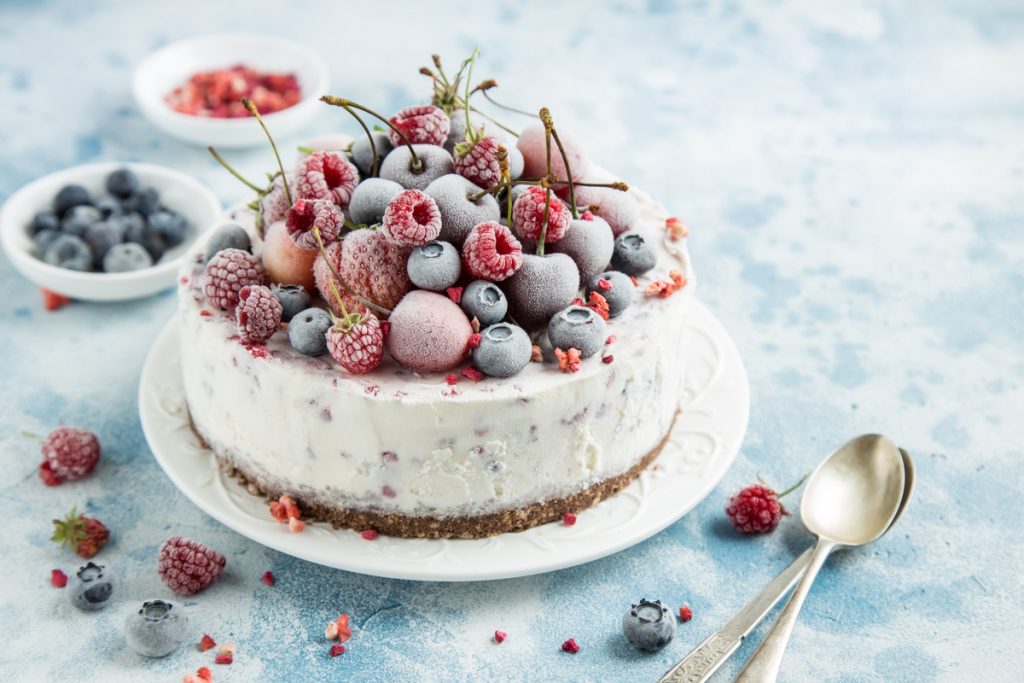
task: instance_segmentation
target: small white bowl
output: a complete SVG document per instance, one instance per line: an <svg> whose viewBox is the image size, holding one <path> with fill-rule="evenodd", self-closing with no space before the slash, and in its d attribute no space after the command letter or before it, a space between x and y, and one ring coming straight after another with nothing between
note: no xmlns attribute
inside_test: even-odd
<svg viewBox="0 0 1024 683"><path fill-rule="evenodd" d="M156 127L173 136L188 142L225 148L240 148L267 144L264 134L253 118L224 119L191 115L174 111L165 101L165 97L177 87L182 85L196 72L230 67L239 64L265 71L294 73L299 81L302 99L288 109L262 115L272 134L283 138L297 131L309 122L323 104L318 99L328 91L328 72L324 63L308 49L294 43L274 37L252 34L215 34L174 42L147 56L135 69L132 88L135 99L144 116Z"/></svg>
<svg viewBox="0 0 1024 683"><path fill-rule="evenodd" d="M79 300L104 301L126 300L149 296L174 284L181 261L198 235L215 223L222 211L219 200L211 191L190 176L161 166L137 163L105 162L69 168L40 178L24 186L10 196L0 212L0 241L9 260L22 275L44 288ZM51 265L36 257L28 228L34 215L41 210L49 209L56 194L66 184L80 184L94 195L105 194L105 179L113 170L126 167L137 174L143 186L156 188L160 195L161 203L181 213L188 221L188 231L183 242L163 255L159 262L142 270L120 273L80 272Z"/></svg>

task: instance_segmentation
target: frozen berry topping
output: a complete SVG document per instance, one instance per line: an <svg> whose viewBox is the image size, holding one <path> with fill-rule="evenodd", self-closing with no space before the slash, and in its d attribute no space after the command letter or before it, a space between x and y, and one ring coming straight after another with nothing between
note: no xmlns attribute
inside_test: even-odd
<svg viewBox="0 0 1024 683"><path fill-rule="evenodd" d="M522 247L520 243L505 226L495 221L487 221L476 226L471 230L463 246L463 259L467 269L473 277L494 281L502 281L513 275L523 263Z"/></svg>
<svg viewBox="0 0 1024 683"><path fill-rule="evenodd" d="M204 292L209 303L223 310L230 310L237 305L239 291L246 286L266 284L266 274L258 259L250 253L239 249L229 248L218 252L207 264L205 273Z"/></svg>
<svg viewBox="0 0 1024 683"><path fill-rule="evenodd" d="M334 202L324 199L298 199L292 207L287 211L285 222L288 234L299 247L310 249L317 247L316 237L314 231L314 227L318 230L322 241L326 244L332 243L338 238L344 223L344 216L342 212Z"/></svg>
<svg viewBox="0 0 1024 683"><path fill-rule="evenodd" d="M251 343L261 343L270 338L280 328L282 317L282 308L281 303L269 287L259 285L242 287L239 293L239 303L236 310L236 319L239 334L244 342Z"/></svg>
<svg viewBox="0 0 1024 683"><path fill-rule="evenodd" d="M379 320L373 314L367 314L364 318L354 324L348 324L344 321L334 325L327 333L327 344L331 355L344 369L353 374L364 374L376 368L382 360L384 347L384 334Z"/></svg>
<svg viewBox="0 0 1024 683"><path fill-rule="evenodd" d="M391 118L390 123L401 131L411 144L443 145L448 137L450 125L450 119L440 108L430 105L406 107ZM390 141L397 147L405 143L402 139L394 130L389 130Z"/></svg>
<svg viewBox="0 0 1024 683"><path fill-rule="evenodd" d="M353 192L359 181L359 172L353 164L338 154L327 151L317 151L300 160L296 172L294 185L298 197L310 199L328 199L341 208L347 207Z"/></svg>
<svg viewBox="0 0 1024 683"><path fill-rule="evenodd" d="M390 242L403 246L417 246L425 244L437 238L441 229L441 215L433 198L419 190L404 190L394 197L388 205L383 217L382 233Z"/></svg>
<svg viewBox="0 0 1024 683"><path fill-rule="evenodd" d="M540 186L530 186L516 198L513 208L513 221L517 235L521 238L539 241L545 226L545 214L547 214L547 226L544 241L548 243L556 242L563 237L571 217L568 209L553 192L549 194Z"/></svg>

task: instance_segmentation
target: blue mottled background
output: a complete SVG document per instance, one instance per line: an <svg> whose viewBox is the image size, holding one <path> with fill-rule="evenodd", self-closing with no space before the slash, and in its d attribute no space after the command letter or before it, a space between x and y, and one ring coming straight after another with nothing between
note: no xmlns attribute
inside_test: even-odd
<svg viewBox="0 0 1024 683"><path fill-rule="evenodd" d="M740 456L721 488L688 516L654 539L610 558L556 574L488 584L422 584L357 576L308 564L253 544L204 516L169 483L149 454L136 417L136 382L149 343L174 310L173 294L119 305L78 304L45 314L37 290L0 259L0 443L3 587L0 593L0 677L11 680L175 680L212 659L187 647L165 660L144 661L126 649L118 629L130 602L167 594L155 575L155 549L172 532L202 539L227 554L230 568L216 586L185 604L195 629L239 644L235 665L215 668L216 681L651 680L728 618L811 540L793 517L767 538L738 538L721 514L728 493L761 475L780 486L792 482L851 434L877 430L891 435L914 454L919 470L918 495L897 530L874 547L837 556L822 574L804 610L784 666L786 681L1017 681L1024 663L1020 517L1024 351L1024 13L1019 2L763 2L456 3L218 2L188 0L160 3L7 0L0 7L0 198L38 176L73 164L108 159L147 160L191 171L231 203L245 192L200 149L163 137L140 118L128 91L133 65L154 48L190 34L237 28L275 33L306 43L330 62L335 92L389 111L427 96L418 68L436 50L453 63L478 43L505 99L532 109L544 104L588 142L591 156L659 198L690 223L701 296L730 328L747 362L753 395L751 425ZM97 614L76 613L48 582L51 567L73 570L76 558L48 543L49 519L75 504L109 522L114 538L102 556L121 571L124 602ZM95 477L46 490L37 479L38 450L18 430L45 432L58 423L91 426L102 436L106 455ZM641 595L691 605L695 615L668 648L653 656L633 652L619 635L620 614ZM357 632L346 655L330 661L320 635L325 621L343 610L351 613ZM230 155L251 176L272 163L266 149ZM325 109L309 133L352 128L338 112ZM572 635L583 647L574 657L558 649ZM501 647L489 641L496 627L511 634ZM272 590L258 581L268 568L279 578Z"/></svg>

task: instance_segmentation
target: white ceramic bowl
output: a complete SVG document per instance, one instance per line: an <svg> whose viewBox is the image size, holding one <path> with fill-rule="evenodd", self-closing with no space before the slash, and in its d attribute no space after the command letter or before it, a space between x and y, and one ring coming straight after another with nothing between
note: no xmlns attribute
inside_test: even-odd
<svg viewBox="0 0 1024 683"><path fill-rule="evenodd" d="M211 191L190 176L164 167L139 163L105 162L66 169L40 178L26 185L10 196L0 212L0 241L9 260L22 275L42 287L76 299L95 301L125 300L149 296L174 284L181 261L198 235L214 224L222 212L219 200ZM33 216L39 211L50 208L53 199L62 186L73 183L81 185L94 194L105 194L105 180L111 171L127 166L138 175L143 186L153 187L160 193L161 203L181 213L189 222L185 241L165 254L157 264L141 270L122 273L82 272L56 267L37 258L28 229Z"/></svg>
<svg viewBox="0 0 1024 683"><path fill-rule="evenodd" d="M144 116L159 129L175 137L189 142L223 148L251 147L267 143L262 131L253 118L222 119L185 114L174 111L164 101L165 96L184 83L196 72L230 67L239 64L265 71L295 73L300 84L302 99L289 108L262 116L275 136L285 137L296 132L310 121L318 109L327 106L317 101L328 90L328 72L324 63L309 50L297 44L274 37L251 34L215 34L175 42L152 53L136 67L133 77L133 95Z"/></svg>

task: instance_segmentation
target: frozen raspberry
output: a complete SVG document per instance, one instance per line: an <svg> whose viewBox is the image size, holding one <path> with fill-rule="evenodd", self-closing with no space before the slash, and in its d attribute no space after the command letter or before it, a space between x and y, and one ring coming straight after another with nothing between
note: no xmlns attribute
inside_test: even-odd
<svg viewBox="0 0 1024 683"><path fill-rule="evenodd" d="M412 249L390 243L379 230L360 229L348 233L343 241L329 246L326 252L333 266L348 285L366 299L384 308L394 308L412 285L407 272L407 261ZM322 253L314 262L313 271L317 289L337 315L341 314L329 283L334 279ZM361 311L365 308L348 294L340 283L334 282L349 311Z"/></svg>
<svg viewBox="0 0 1024 683"><path fill-rule="evenodd" d="M359 172L351 162L335 153L324 151L318 151L299 160L294 186L297 198L329 200L341 208L346 208L359 181Z"/></svg>
<svg viewBox="0 0 1024 683"><path fill-rule="evenodd" d="M490 136L485 136L473 143L465 143L466 147L456 146L454 168L456 173L483 188L488 188L497 184L500 178L500 168L497 157L499 141L495 138Z"/></svg>
<svg viewBox="0 0 1024 683"><path fill-rule="evenodd" d="M207 264L205 274L204 293L209 303L223 310L230 310L237 305L239 292L243 287L266 284L266 274L258 259L250 253L239 249L229 248L219 252Z"/></svg>
<svg viewBox="0 0 1024 683"><path fill-rule="evenodd" d="M403 246L420 246L437 238L441 229L441 214L433 198L419 190L404 190L391 200L385 211L382 222L382 233L392 243Z"/></svg>
<svg viewBox="0 0 1024 683"><path fill-rule="evenodd" d="M305 249L318 248L314 232L314 226L318 228L323 243L328 244L336 241L344 224L344 215L337 205L326 199L298 199L292 207L287 212L285 221L288 234L297 245Z"/></svg>
<svg viewBox="0 0 1024 683"><path fill-rule="evenodd" d="M447 372L459 364L465 357L468 351L468 342L473 330L465 314L459 306L446 296L422 290L417 290L407 294L395 308L390 317L391 329L387 339L387 349L397 362L417 372Z"/></svg>
<svg viewBox="0 0 1024 683"><path fill-rule="evenodd" d="M507 227L495 221L487 221L476 226L471 230L464 243L462 252L465 266L473 277L494 281L502 281L513 275L523 263L522 245Z"/></svg>
<svg viewBox="0 0 1024 683"><path fill-rule="evenodd" d="M239 301L236 311L236 318L238 331L244 343L260 343L266 341L280 328L282 315L282 307L279 300L270 288L262 285L244 286L239 293Z"/></svg>
<svg viewBox="0 0 1024 683"><path fill-rule="evenodd" d="M281 176L277 175L270 185L266 193L261 197L259 202L260 218L264 226L284 220L286 213L290 207L285 190L285 184ZM295 179L293 175L289 175L287 179L289 187L294 187Z"/></svg>
<svg viewBox="0 0 1024 683"><path fill-rule="evenodd" d="M742 490L730 498L726 513L733 525L739 532L748 534L769 532L776 528L784 514L788 514L779 501L777 493L773 489L756 483Z"/></svg>
<svg viewBox="0 0 1024 683"><path fill-rule="evenodd" d="M99 460L101 451L100 444L96 436L88 430L72 427L59 427L51 432L43 442L41 450L44 462L40 469L40 476L48 486L80 479L92 472Z"/></svg>
<svg viewBox="0 0 1024 683"><path fill-rule="evenodd" d="M543 188L536 186L529 186L515 201L513 207L513 223L517 234L520 238L539 240L544 226L546 198L547 193ZM552 193L548 210L548 225L544 243L551 243L556 242L562 238L568 226L571 215L565 204Z"/></svg>
<svg viewBox="0 0 1024 683"><path fill-rule="evenodd" d="M365 374L376 368L382 360L384 347L384 335L379 320L373 314L366 314L363 320L349 327L343 322L333 326L327 333L327 341L330 354L344 369L353 374Z"/></svg>
<svg viewBox="0 0 1024 683"><path fill-rule="evenodd" d="M450 127L450 119L442 110L431 105L422 105L405 108L399 112L390 119L390 123L403 132L410 143L416 144L443 145L447 139ZM392 143L397 147L405 143L394 130L389 129L389 137Z"/></svg>
<svg viewBox="0 0 1024 683"><path fill-rule="evenodd" d="M224 556L198 542L178 536L173 536L161 546L158 558L158 573L165 584L175 592L185 595L194 595L207 587L215 581L227 564Z"/></svg>

